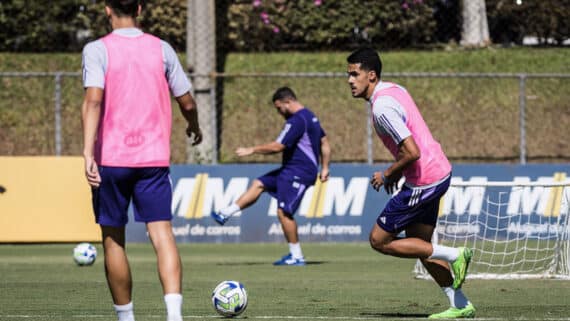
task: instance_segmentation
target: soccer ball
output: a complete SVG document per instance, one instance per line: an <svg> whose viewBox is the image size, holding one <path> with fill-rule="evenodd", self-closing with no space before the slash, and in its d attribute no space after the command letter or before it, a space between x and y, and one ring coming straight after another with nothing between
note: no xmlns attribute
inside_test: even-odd
<svg viewBox="0 0 570 321"><path fill-rule="evenodd" d="M76 264L82 266L91 265L95 262L97 255L97 250L92 244L88 243L80 243L76 245L73 251L73 258Z"/></svg>
<svg viewBox="0 0 570 321"><path fill-rule="evenodd" d="M212 302L216 311L223 316L228 317L232 317L237 316L245 310L247 306L247 294L244 286L240 282L234 281L224 281L216 286L212 293Z"/></svg>

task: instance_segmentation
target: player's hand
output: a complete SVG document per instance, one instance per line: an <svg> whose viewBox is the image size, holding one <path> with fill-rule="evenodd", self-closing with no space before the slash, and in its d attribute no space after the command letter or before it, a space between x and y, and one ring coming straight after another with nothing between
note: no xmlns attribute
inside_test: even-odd
<svg viewBox="0 0 570 321"><path fill-rule="evenodd" d="M398 187L398 180L394 180L387 177L383 177L384 182L383 185L385 190L387 194L391 195L395 193L397 191Z"/></svg>
<svg viewBox="0 0 570 321"><path fill-rule="evenodd" d="M203 136L200 128L193 128L189 126L188 126L186 130L186 133L188 137L192 139L191 145L194 146L199 144L202 142Z"/></svg>
<svg viewBox="0 0 570 321"><path fill-rule="evenodd" d="M241 148L237 148L235 152L237 156L242 157L252 155L254 151L253 147L239 147Z"/></svg>
<svg viewBox="0 0 570 321"><path fill-rule="evenodd" d="M93 158L94 157L86 157L84 158L85 164L85 174L89 185L95 188L97 188L100 186L101 180L100 174L98 170L98 167L96 163Z"/></svg>
<svg viewBox="0 0 570 321"><path fill-rule="evenodd" d="M328 168L322 168L320 174L320 178L321 182L326 182L328 180L329 176L330 173Z"/></svg>
<svg viewBox="0 0 570 321"><path fill-rule="evenodd" d="M374 172L371 179L370 183L372 186L376 191L379 191L380 188L384 183L382 172Z"/></svg>

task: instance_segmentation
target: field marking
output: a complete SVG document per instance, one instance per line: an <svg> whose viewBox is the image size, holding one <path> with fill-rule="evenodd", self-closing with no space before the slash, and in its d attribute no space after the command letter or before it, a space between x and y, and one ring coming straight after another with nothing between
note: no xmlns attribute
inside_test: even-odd
<svg viewBox="0 0 570 321"><path fill-rule="evenodd" d="M254 316L248 315L243 317L235 317L236 320L254 319L267 320L294 320L298 319L321 320L403 320L426 320L426 317L402 317L380 316L306 316ZM570 321L570 317L552 318L511 318L491 317L489 318L472 318L468 320L477 321L501 321L505 320L524 321ZM20 319L24 319L53 317L57 318L60 316L51 314L41 315L35 314L37 315L0 315L0 320L5 318ZM190 315L184 315L183 319L225 319L218 315L208 315L204 316ZM106 314L107 315L72 315L71 318L83 318L104 319L108 319L110 315ZM163 318L166 316L162 315L141 315L138 317Z"/></svg>

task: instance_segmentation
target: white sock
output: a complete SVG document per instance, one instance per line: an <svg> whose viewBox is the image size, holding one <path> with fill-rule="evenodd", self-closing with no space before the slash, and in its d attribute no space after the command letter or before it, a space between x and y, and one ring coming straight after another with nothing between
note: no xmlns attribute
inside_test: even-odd
<svg viewBox="0 0 570 321"><path fill-rule="evenodd" d="M235 214L241 210L239 206L235 203L232 203L229 207L223 208L225 209L220 210L220 214L221 214L227 217L231 216Z"/></svg>
<svg viewBox="0 0 570 321"><path fill-rule="evenodd" d="M182 301L183 299L181 294L177 293L169 293L164 296L164 300L166 305L168 320L171 321L182 321L182 316L181 312L182 306Z"/></svg>
<svg viewBox="0 0 570 321"><path fill-rule="evenodd" d="M461 309L465 307L470 303L461 290L460 288L456 290L451 287L442 287L442 289L448 298L450 302L451 307L453 307Z"/></svg>
<svg viewBox="0 0 570 321"><path fill-rule="evenodd" d="M116 312L118 317L118 321L133 321L135 320L133 310L133 305L132 301L127 304L123 305L114 305L114 308Z"/></svg>
<svg viewBox="0 0 570 321"><path fill-rule="evenodd" d="M303 255L299 241L298 243L288 243L290 252L293 258L295 259L299 259L303 258Z"/></svg>
<svg viewBox="0 0 570 321"><path fill-rule="evenodd" d="M433 250L432 255L428 258L433 259L438 259L443 260L449 262L453 262L458 258L459 254L459 249L457 248L449 247L435 244L431 246L433 246Z"/></svg>

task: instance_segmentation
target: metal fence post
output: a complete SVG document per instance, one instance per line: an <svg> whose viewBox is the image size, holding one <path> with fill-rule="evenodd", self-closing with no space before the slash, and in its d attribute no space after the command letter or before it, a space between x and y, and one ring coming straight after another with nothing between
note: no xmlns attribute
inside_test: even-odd
<svg viewBox="0 0 570 321"><path fill-rule="evenodd" d="M212 133L211 134L213 138L213 144L212 157L211 164L215 165L218 164L218 147L219 149L218 142L218 125L214 126L211 126ZM216 87L214 84L210 89L211 106L213 107L212 117L217 123L218 119L216 96ZM216 77L214 76L211 83L216 83Z"/></svg>
<svg viewBox="0 0 570 321"><path fill-rule="evenodd" d="M61 144L61 83L62 73L55 73L55 94L54 98L55 102L55 116L54 114L55 122L55 135L54 139L55 145L55 152L56 156L61 156L62 147Z"/></svg>
<svg viewBox="0 0 570 321"><path fill-rule="evenodd" d="M527 75L522 73L519 77L519 106L520 110L519 115L520 137L520 164L526 164L526 114L525 116L526 108L526 81Z"/></svg>
<svg viewBox="0 0 570 321"><path fill-rule="evenodd" d="M369 109L368 103L366 103L366 107L367 113L366 112L367 117L366 121L367 135L367 162L369 165L373 164L373 160L372 139L372 125L370 120L372 116L372 112L370 107Z"/></svg>

